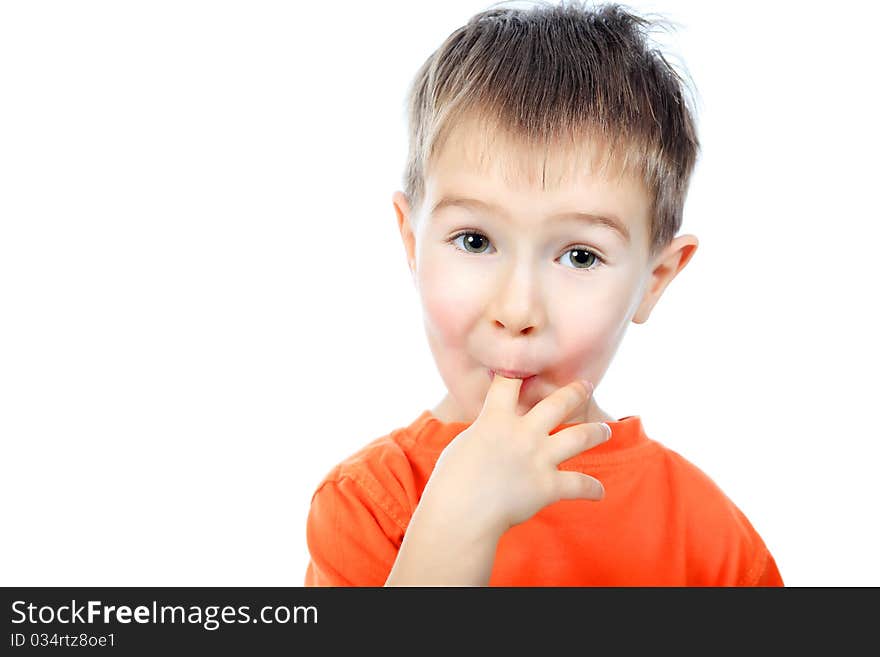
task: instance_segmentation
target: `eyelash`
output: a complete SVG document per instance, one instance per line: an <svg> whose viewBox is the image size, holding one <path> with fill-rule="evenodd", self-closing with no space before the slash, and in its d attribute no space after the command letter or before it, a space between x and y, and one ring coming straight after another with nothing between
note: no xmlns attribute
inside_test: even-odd
<svg viewBox="0 0 880 657"><path fill-rule="evenodd" d="M579 250L587 252L594 256L595 262L593 266L587 268L575 267L571 268L582 271L591 271L600 266L605 264L605 260L591 248L584 245L573 245L567 249L565 253L575 250ZM457 233L448 239L448 243L452 244L457 250L462 251L471 255L482 255L478 253L469 252L455 245L454 242L460 237L468 235L475 235L483 238L489 241L488 237L479 231L473 230L465 230Z"/></svg>

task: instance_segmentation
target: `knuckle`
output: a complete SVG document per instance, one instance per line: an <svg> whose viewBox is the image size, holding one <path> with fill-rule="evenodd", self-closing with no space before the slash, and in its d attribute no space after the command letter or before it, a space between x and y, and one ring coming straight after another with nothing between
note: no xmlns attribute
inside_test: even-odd
<svg viewBox="0 0 880 657"><path fill-rule="evenodd" d="M577 385L569 387L569 400L572 405L576 405L581 403L584 399L584 389L582 385L578 384Z"/></svg>
<svg viewBox="0 0 880 657"><path fill-rule="evenodd" d="M596 446L606 441L608 437L606 429L602 423L592 423L584 425L584 431L590 442L591 446Z"/></svg>
<svg viewBox="0 0 880 657"><path fill-rule="evenodd" d="M575 436L578 449L584 450L588 449L596 444L594 435L587 425L580 425Z"/></svg>
<svg viewBox="0 0 880 657"><path fill-rule="evenodd" d="M545 472L538 476L536 489L540 491L542 497L546 499L553 498L557 498L559 495L559 483L555 472Z"/></svg>
<svg viewBox="0 0 880 657"><path fill-rule="evenodd" d="M581 433L582 439L585 445L591 446L597 442L597 436L592 426L588 424L583 424L585 425L581 425Z"/></svg>
<svg viewBox="0 0 880 657"><path fill-rule="evenodd" d="M566 499L571 497L570 484L565 478L557 474L546 482L546 488L545 488L547 497L553 500L557 500Z"/></svg>

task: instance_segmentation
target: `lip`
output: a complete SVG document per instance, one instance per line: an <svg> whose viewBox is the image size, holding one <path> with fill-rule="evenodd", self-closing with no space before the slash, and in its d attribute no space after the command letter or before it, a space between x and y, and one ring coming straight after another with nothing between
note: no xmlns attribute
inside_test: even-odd
<svg viewBox="0 0 880 657"><path fill-rule="evenodd" d="M523 371L509 370L489 368L490 373L490 377L494 377L494 373L498 373L507 378L515 378L525 380L533 377L537 374Z"/></svg>

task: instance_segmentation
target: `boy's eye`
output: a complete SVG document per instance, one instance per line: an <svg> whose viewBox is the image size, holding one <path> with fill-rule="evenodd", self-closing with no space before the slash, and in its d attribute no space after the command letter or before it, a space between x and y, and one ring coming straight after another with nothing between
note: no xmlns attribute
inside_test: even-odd
<svg viewBox="0 0 880 657"><path fill-rule="evenodd" d="M564 264L566 260L573 264L572 268L590 270L603 263L603 259L587 247L578 245L569 249L559 258ZM490 243L486 236L476 231L463 231L448 240L455 245L460 239L463 246L457 247L469 253L479 254L485 252Z"/></svg>
<svg viewBox="0 0 880 657"><path fill-rule="evenodd" d="M598 255L593 252L581 247L575 247L567 251L566 255L571 254L567 259L575 265L574 268L583 269L590 269L597 263L601 261ZM566 259L564 254L562 261Z"/></svg>
<svg viewBox="0 0 880 657"><path fill-rule="evenodd" d="M489 243L488 238L480 233L472 232L466 232L459 234L452 239L453 243L459 238L463 238L464 250L474 253L481 253L485 251Z"/></svg>

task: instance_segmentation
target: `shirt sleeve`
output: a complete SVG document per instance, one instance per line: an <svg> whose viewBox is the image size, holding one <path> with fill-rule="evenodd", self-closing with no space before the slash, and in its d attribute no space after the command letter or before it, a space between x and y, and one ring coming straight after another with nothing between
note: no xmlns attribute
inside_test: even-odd
<svg viewBox="0 0 880 657"><path fill-rule="evenodd" d="M307 521L306 534L310 557L305 576L305 586L383 586L395 561L408 522L398 505L373 482L365 478L360 480L345 476L336 480L324 482L313 495Z"/></svg>
<svg viewBox="0 0 880 657"><path fill-rule="evenodd" d="M784 584L776 563L772 555L767 551L763 568L759 572L758 576L751 586L762 587L783 587Z"/></svg>
<svg viewBox="0 0 880 657"><path fill-rule="evenodd" d="M724 584L739 586L784 586L783 582L776 563L763 540L743 512L731 502L730 504L735 513L740 535L738 541L731 541L740 545L739 552L742 564L750 564L746 573L737 578L736 584Z"/></svg>

